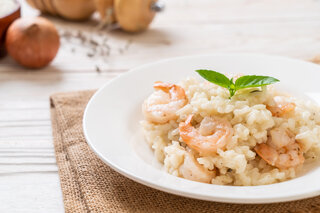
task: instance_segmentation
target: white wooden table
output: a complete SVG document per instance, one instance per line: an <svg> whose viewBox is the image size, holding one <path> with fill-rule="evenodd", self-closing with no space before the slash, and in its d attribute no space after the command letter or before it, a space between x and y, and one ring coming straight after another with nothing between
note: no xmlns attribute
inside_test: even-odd
<svg viewBox="0 0 320 213"><path fill-rule="evenodd" d="M320 1L316 0L187 0L167 0L165 12L157 16L150 29L145 33L134 35L118 31L99 31L94 22L78 23L65 22L60 19L52 19L60 30L80 31L90 36L106 37L110 50L109 55L88 57L88 49L64 40L56 58L50 66L42 70L32 71L24 69L17 65L8 57L0 61L0 212L63 212L64 209L52 142L48 95L57 92L97 88L109 80L135 66L165 58L184 55L213 53L220 52L249 52L274 54L309 60L320 54ZM22 16L29 16L39 15L37 11L31 8L22 0ZM97 66L101 72L96 72Z"/></svg>

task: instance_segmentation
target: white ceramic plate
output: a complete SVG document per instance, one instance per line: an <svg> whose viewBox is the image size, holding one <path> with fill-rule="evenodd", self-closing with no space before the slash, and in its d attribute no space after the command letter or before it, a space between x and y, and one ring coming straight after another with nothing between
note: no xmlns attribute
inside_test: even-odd
<svg viewBox="0 0 320 213"><path fill-rule="evenodd" d="M116 171L133 180L153 188L179 195L199 199L214 201L236 203L261 203L280 202L300 199L320 195L320 167L316 165L309 165L301 176L292 180L275 184L260 186L241 187L237 186L224 186L200 183L176 177L166 173L154 158L152 151L144 140L139 122L142 118L141 105L144 99L153 92L153 81L176 82L188 76L198 77L194 70L207 68L226 73L241 73L246 74L269 75L281 80L278 86L307 95L316 101L320 100L319 82L320 78L320 66L306 62L282 57L248 54L218 54L213 55L181 57L162 61L142 66L122 75L103 86L92 98L86 108L83 122L84 132L88 143L92 149L102 160Z"/></svg>

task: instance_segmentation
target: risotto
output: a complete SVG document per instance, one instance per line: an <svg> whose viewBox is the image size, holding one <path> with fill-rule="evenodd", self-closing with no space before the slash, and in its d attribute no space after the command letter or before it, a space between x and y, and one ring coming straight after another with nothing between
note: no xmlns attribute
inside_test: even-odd
<svg viewBox="0 0 320 213"><path fill-rule="evenodd" d="M320 151L320 118L319 107L312 102L293 97L280 93L271 86L265 86L258 90L254 88L244 89L231 98L227 89L206 81L188 78L176 84L157 82L153 85L155 90L142 105L144 118L141 122L146 140L153 150L156 158L163 164L166 171L173 175L195 181L214 184L246 186L270 184L287 180L295 177L304 164L318 158Z"/></svg>

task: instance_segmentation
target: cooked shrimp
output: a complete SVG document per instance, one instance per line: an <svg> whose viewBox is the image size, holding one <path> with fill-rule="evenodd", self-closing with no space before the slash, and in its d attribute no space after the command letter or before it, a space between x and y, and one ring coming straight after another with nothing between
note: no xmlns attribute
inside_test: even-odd
<svg viewBox="0 0 320 213"><path fill-rule="evenodd" d="M159 81L154 83L154 87L156 91L144 102L142 110L146 120L156 123L161 124L167 123L169 121L177 118L176 112L185 105L187 101L184 89L177 85L173 84L165 83Z"/></svg>
<svg viewBox="0 0 320 213"><path fill-rule="evenodd" d="M215 176L215 171L211 171L206 169L197 162L193 155L189 152L185 152L184 156L184 160L183 164L179 167L179 172L180 174L183 178L195 181L207 183L211 183L212 178L216 177Z"/></svg>
<svg viewBox="0 0 320 213"><path fill-rule="evenodd" d="M293 133L288 130L280 129L281 128L276 128L270 131L270 135L268 139L267 143L260 144L255 147L255 150L259 156L269 164L278 168L283 169L289 168L291 167L295 167L304 163L304 158L301 145L295 140Z"/></svg>
<svg viewBox="0 0 320 213"><path fill-rule="evenodd" d="M185 122L181 122L179 126L180 135L183 141L191 148L197 151L202 155L208 155L216 153L218 148L223 149L232 136L233 130L231 124L226 120L221 118L215 117L207 117L202 121L200 125L200 129L198 130L192 126L191 122L193 115L190 115Z"/></svg>
<svg viewBox="0 0 320 213"><path fill-rule="evenodd" d="M285 101L283 97L279 96L275 96L273 99L273 101L272 105L267 105L267 109L271 112L273 116L280 117L284 116L286 114L295 110L295 106L297 106L293 103Z"/></svg>

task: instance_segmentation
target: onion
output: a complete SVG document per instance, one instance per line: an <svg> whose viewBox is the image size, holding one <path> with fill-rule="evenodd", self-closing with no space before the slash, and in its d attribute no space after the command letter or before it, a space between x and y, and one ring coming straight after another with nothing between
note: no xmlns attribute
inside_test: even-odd
<svg viewBox="0 0 320 213"><path fill-rule="evenodd" d="M89 18L95 10L95 6L93 1L91 0L51 0L51 4L53 5L57 12L60 16L66 19L73 20L84 20Z"/></svg>
<svg viewBox="0 0 320 213"><path fill-rule="evenodd" d="M60 45L58 32L53 24L48 20L44 18L38 17L32 18L20 18L15 21L8 29L5 43L8 54L20 64L26 67L31 68L39 68L43 67L47 65L53 60L57 53Z"/></svg>
<svg viewBox="0 0 320 213"><path fill-rule="evenodd" d="M114 0L114 7L116 18L116 19L123 30L130 32L139 32L144 30L148 28L149 25L152 21L155 15L156 11L152 10L152 4L153 4L158 1L156 0Z"/></svg>

